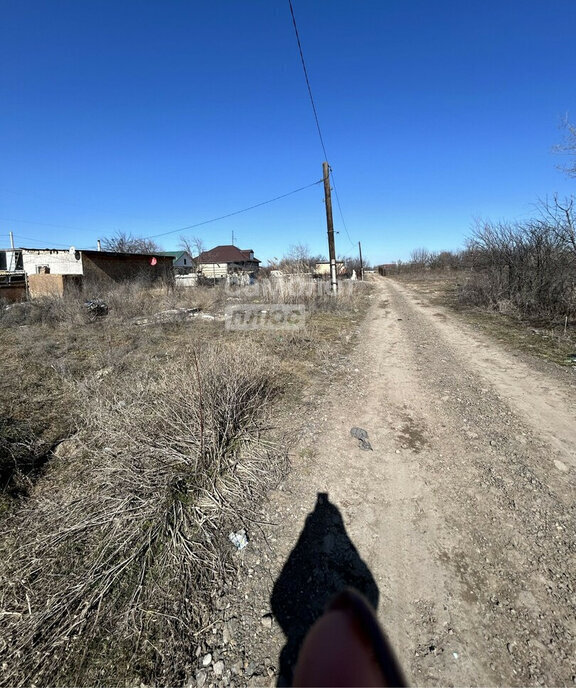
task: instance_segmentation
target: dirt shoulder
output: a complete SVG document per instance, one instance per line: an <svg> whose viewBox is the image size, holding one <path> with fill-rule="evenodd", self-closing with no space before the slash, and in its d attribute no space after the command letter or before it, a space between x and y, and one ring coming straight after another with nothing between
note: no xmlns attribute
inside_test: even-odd
<svg viewBox="0 0 576 688"><path fill-rule="evenodd" d="M428 304L406 286L381 278L348 367L336 375L324 374L325 395L307 399L302 412L307 419L289 478L270 498L262 513L263 526L254 526L249 546L237 555L241 573L238 587L219 599L221 617L215 620L210 641L198 651L197 684L280 685L287 683L299 639L332 590L352 583L378 604L378 615L398 654L411 685L569 685L576 679L575 649L576 625L574 518L574 482L575 474L574 377L504 350L496 342L462 323L449 311ZM366 429L374 451L363 451L349 433L352 425Z"/></svg>

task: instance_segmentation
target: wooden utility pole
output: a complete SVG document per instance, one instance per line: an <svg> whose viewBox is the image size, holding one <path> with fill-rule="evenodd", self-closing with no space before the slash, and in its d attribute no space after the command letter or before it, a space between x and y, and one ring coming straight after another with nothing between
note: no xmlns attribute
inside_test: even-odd
<svg viewBox="0 0 576 688"><path fill-rule="evenodd" d="M359 240L358 244L359 248L360 271L360 279L363 280L363 263L362 254L361 243Z"/></svg>
<svg viewBox="0 0 576 688"><path fill-rule="evenodd" d="M328 162L323 162L323 174L325 198L327 226L330 268L331 291L336 294L338 287L337 280L336 261L333 220L331 198L331 194L329 174L329 166Z"/></svg>

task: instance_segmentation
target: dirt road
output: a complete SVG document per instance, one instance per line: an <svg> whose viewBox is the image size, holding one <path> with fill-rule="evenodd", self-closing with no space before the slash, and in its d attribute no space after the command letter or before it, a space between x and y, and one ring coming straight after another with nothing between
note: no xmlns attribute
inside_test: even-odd
<svg viewBox="0 0 576 688"><path fill-rule="evenodd" d="M315 601L343 582L353 582L378 604L378 614L412 685L573 685L576 681L576 561L574 487L576 472L575 375L505 351L495 343L398 283L380 278L347 378L337 377L319 404L310 399L309 418L293 471L283 488L274 493L264 515L272 525L257 534L241 556L244 575L240 593L233 592L223 618L232 620L235 633L221 640L215 628L213 653L233 668L227 678L239 685L274 685L289 680L292 647L285 648L282 663L277 662L287 634L298 642L295 618L313 614ZM349 433L352 425L366 429L374 451L363 451Z"/></svg>

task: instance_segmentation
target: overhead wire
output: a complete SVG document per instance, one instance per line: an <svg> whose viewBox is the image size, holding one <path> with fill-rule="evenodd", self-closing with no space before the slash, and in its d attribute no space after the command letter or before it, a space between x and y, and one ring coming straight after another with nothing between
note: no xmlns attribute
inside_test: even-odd
<svg viewBox="0 0 576 688"><path fill-rule="evenodd" d="M145 237L145 239L153 239L189 230L243 213L287 197L316 185L323 183L323 179L321 179L312 183L289 192L239 210L220 216L173 230Z"/></svg>
<svg viewBox="0 0 576 688"><path fill-rule="evenodd" d="M43 240L24 236L17 233L13 234L15 240L18 239L22 239L26 241L30 241L37 244L46 244ZM52 241L48 242L53 246L58 246L68 248L70 247L70 244L66 244L58 243Z"/></svg>
<svg viewBox="0 0 576 688"><path fill-rule="evenodd" d="M339 197L336 186L333 170L330 167L330 171L332 176L332 184L340 216L346 235L351 245L355 247L356 245L352 240L348 231L343 215Z"/></svg>
<svg viewBox="0 0 576 688"><path fill-rule="evenodd" d="M277 201L322 183L323 183L323 178L311 183L275 197L236 211L187 226L161 233L144 237L144 239L153 239L188 230L234 216ZM63 228L79 230L79 228L45 223L10 219L6 221L27 223L58 228ZM15 233L13 237L42 244L44 240L28 237ZM70 246L67 244L60 244L53 242L49 242L55 246ZM1 236L9 237L9 233Z"/></svg>
<svg viewBox="0 0 576 688"><path fill-rule="evenodd" d="M312 92L302 48L298 29L291 0L288 0L294 29L297 41L299 51L304 74L313 111L319 136L325 158L325 160L329 160L324 142L317 112Z"/></svg>
<svg viewBox="0 0 576 688"><path fill-rule="evenodd" d="M321 179L312 183L289 192L233 212L176 229L144 237L144 239L154 239L189 230L243 213L287 197L321 183L325 180ZM320 142L326 160L328 160L326 148L312 91L295 16L291 0L288 0L294 29L296 37L303 70ZM341 220L348 239L354 246L349 233L344 218L332 168L330 167L333 187ZM20 222L63 229L80 230L77 227L11 219L5 221ZM42 241L18 235L20 238L38 243ZM55 245L64 246L64 244L57 244L51 242Z"/></svg>
<svg viewBox="0 0 576 688"><path fill-rule="evenodd" d="M295 33L302 66L310 100L322 149L324 154L324 158L327 162L329 159L323 137L315 102L313 96L307 68L303 53L300 37L292 4L292 0L288 0L289 4L292 21ZM343 215L340 201L335 182L332 168L330 166L330 172L332 176L332 183L342 224L351 246L355 246L348 231Z"/></svg>

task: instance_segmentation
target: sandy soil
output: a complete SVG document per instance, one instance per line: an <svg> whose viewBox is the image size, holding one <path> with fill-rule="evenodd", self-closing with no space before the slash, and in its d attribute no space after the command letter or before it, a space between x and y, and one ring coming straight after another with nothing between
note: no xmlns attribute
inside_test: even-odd
<svg viewBox="0 0 576 688"><path fill-rule="evenodd" d="M303 634L335 589L352 583L378 606L378 615L411 685L574 685L576 681L576 560L574 487L576 472L575 371L559 369L507 351L406 287L381 277L348 370L329 365L325 377L326 393L307 400L305 426L289 479L270 497L263 514L264 526L252 528L250 545L236 556L241 570L239 587L219 599L222 615L214 624L209 643L198 651L197 685L289 685L291 668ZM349 432L353 425L367 430L373 451L363 451Z"/></svg>

